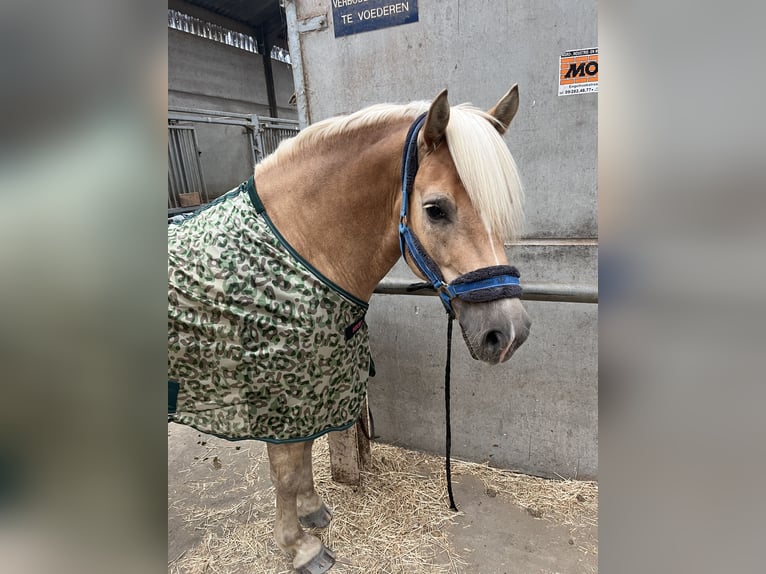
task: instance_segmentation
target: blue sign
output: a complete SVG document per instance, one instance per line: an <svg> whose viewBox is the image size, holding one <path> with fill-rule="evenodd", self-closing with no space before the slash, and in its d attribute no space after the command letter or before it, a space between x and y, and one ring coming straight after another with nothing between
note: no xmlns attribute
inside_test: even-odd
<svg viewBox="0 0 766 574"><path fill-rule="evenodd" d="M332 0L335 37L339 37L418 21L418 13L417 0L409 0L401 2L394 0Z"/></svg>

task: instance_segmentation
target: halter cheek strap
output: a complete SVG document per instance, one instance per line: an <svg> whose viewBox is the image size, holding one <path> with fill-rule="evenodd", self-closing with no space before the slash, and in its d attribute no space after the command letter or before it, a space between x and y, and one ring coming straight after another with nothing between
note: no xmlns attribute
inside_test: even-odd
<svg viewBox="0 0 766 574"><path fill-rule="evenodd" d="M446 282L437 264L433 261L408 225L408 210L410 197L418 167L417 136L425 121L427 113L423 113L413 122L408 132L403 151L402 174L402 205L400 214L399 231L400 250L404 258L407 252L415 265L426 278L432 288L436 290L448 314L454 316L452 300L458 298L470 302L484 302L505 298L520 297L523 292L519 283L520 274L517 269L511 266L492 266L478 269L462 275L458 277L450 283Z"/></svg>

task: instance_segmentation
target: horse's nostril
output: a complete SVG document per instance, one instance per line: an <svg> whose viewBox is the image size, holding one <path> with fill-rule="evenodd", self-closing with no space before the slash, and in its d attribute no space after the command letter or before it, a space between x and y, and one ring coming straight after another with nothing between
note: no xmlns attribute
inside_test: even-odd
<svg viewBox="0 0 766 574"><path fill-rule="evenodd" d="M486 345L492 347L499 346L503 338L503 335L500 331L494 330L487 333L485 339Z"/></svg>

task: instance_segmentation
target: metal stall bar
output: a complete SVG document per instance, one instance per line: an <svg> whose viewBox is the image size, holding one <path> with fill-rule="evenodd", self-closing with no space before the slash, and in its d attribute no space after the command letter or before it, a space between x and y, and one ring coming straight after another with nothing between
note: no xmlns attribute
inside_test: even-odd
<svg viewBox="0 0 766 574"><path fill-rule="evenodd" d="M261 135L260 145L264 157L269 155L275 151L281 142L294 136L299 132L298 121L277 118L265 117L258 117L258 130Z"/></svg>
<svg viewBox="0 0 766 574"><path fill-rule="evenodd" d="M201 160L199 156L199 147L195 129L190 125L168 125L169 134L168 141L168 209L175 209L180 208L181 195L194 192L199 193L200 203L206 203L208 199Z"/></svg>
<svg viewBox="0 0 766 574"><path fill-rule="evenodd" d="M175 208L180 206L180 195L189 192L185 166L185 161L182 142L180 141L181 133L175 126L169 126L168 149L168 159L169 197L170 207Z"/></svg>
<svg viewBox="0 0 766 574"><path fill-rule="evenodd" d="M523 291L522 299L532 301L544 301L598 304L598 288L593 286L562 283L524 283L522 287ZM435 296L438 294L432 289L426 288L415 291L407 291L412 282L406 280L385 278L376 286L375 293L382 294L398 294Z"/></svg>
<svg viewBox="0 0 766 574"><path fill-rule="evenodd" d="M253 125L253 129L250 133L251 148L254 165L264 159L266 155L264 152L263 131L260 125L260 121L258 115L252 115L251 120Z"/></svg>
<svg viewBox="0 0 766 574"><path fill-rule="evenodd" d="M192 172L194 165L192 156L189 152L189 147L184 134L188 133L185 127L171 126L170 129L177 135L176 142L178 146L182 177L183 177L182 184L183 189L182 193L186 194L195 192Z"/></svg>
<svg viewBox="0 0 766 574"><path fill-rule="evenodd" d="M168 187L169 191L168 196L168 208L173 208L179 205L178 189L180 184L179 173L178 175L179 165L176 156L174 138L171 131L169 129L168 146Z"/></svg>
<svg viewBox="0 0 766 574"><path fill-rule="evenodd" d="M196 130L191 130L191 135L193 147L191 148L194 152L194 160L196 163L197 169L195 174L197 177L202 204L209 202L204 175L202 163L200 156L199 147Z"/></svg>

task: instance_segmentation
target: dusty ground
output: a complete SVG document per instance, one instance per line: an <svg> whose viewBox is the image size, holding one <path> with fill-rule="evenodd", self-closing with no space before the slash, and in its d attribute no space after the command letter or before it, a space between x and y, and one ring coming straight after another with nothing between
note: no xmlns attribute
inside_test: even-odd
<svg viewBox="0 0 766 574"><path fill-rule="evenodd" d="M168 428L168 572L173 574L291 572L290 562L268 535L274 515L274 502L264 444L256 441L229 442L205 435L187 427L171 424ZM377 571L411 573L449 572L479 574L588 574L597 572L597 527L591 523L575 527L549 512L540 518L540 512L521 506L502 492L489 487L481 477L457 470L454 477L455 497L461 512L457 514L442 513L445 526L439 528L439 534L446 532L435 544L428 564L408 565L407 556L398 556L396 546L389 543L379 557ZM331 572L340 574L366 571L351 554L351 547L344 548L341 538L333 533L331 524L329 531L323 531L323 539L338 552L339 561ZM442 481L443 468L436 460L415 455L412 472L428 479ZM357 546L366 545L365 537L375 537L375 527L356 533ZM341 496L358 496L351 487L342 487ZM443 500L426 501L422 504L435 505L440 513ZM396 485L391 485L391 504L397 503ZM342 498L329 501L339 513ZM591 508L595 508L598 501L591 501Z"/></svg>

